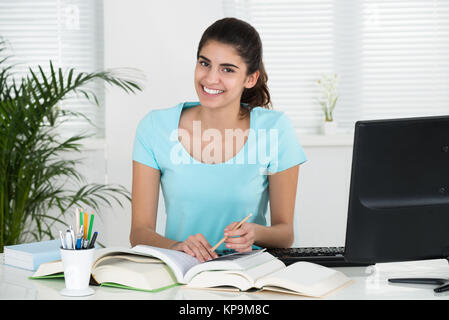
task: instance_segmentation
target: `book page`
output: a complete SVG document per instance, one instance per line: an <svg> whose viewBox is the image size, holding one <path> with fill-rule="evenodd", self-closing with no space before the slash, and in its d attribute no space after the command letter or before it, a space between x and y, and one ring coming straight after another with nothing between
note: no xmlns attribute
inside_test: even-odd
<svg viewBox="0 0 449 320"><path fill-rule="evenodd" d="M237 253L224 256L208 261L202 263L197 265L190 269L184 277L185 282L189 283L193 277L199 273L204 271L223 270L234 270L232 271L240 270L245 271L249 269L263 264L269 261L273 260L277 260L275 257L268 253L263 250L256 251L240 253Z"/></svg>
<svg viewBox="0 0 449 320"><path fill-rule="evenodd" d="M115 259L119 259L126 260L138 263L146 263L161 264L164 262L154 257L148 256L138 255L134 253L132 254L127 253L121 254L114 252L117 254L111 254L98 258L95 262L92 268L92 270L93 270L98 267L107 264L109 264L111 260Z"/></svg>
<svg viewBox="0 0 449 320"><path fill-rule="evenodd" d="M160 263L153 263L153 261L143 262L144 261L138 262L116 257L108 260L106 264L99 264L95 270L93 270L92 275L96 282L100 284L105 282L110 283L116 283L125 286L138 289L151 291L170 286L176 283L176 279L166 264Z"/></svg>
<svg viewBox="0 0 449 320"><path fill-rule="evenodd" d="M180 283L184 283L184 276L188 270L197 265L201 263L199 260L185 253L180 251L161 248L144 245L137 245L131 249L135 252L139 252L147 254L160 259L166 263L172 270L175 275L178 282Z"/></svg>
<svg viewBox="0 0 449 320"><path fill-rule="evenodd" d="M189 281L187 287L194 288L208 288L229 286L238 288L243 291L253 288L256 280L262 277L281 269L285 268L285 264L281 261L277 259L273 259L245 270L230 270L208 271L204 271L197 274Z"/></svg>
<svg viewBox="0 0 449 320"><path fill-rule="evenodd" d="M299 294L316 297L320 297L350 281L342 272L316 264L307 262L297 262L290 265L285 268L256 281L256 287L261 288L268 289L271 287L277 287L293 291Z"/></svg>
<svg viewBox="0 0 449 320"><path fill-rule="evenodd" d="M56 274L61 273L64 271L62 262L61 260L57 260L55 261L49 262L41 264L36 271L30 278L32 279L36 279L47 276Z"/></svg>

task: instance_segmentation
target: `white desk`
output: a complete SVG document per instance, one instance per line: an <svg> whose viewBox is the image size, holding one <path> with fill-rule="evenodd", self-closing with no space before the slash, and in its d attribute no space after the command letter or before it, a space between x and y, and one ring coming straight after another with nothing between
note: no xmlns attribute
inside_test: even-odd
<svg viewBox="0 0 449 320"><path fill-rule="evenodd" d="M96 299L107 300L116 299L125 300L130 299L139 300L143 299L156 300L184 299L193 300L199 299L204 300L272 300L311 299L295 295L265 292L251 293L233 293L204 290L188 289L179 286L157 293L151 293L104 287L93 287L95 294L86 297L72 298L62 296L58 293L65 287L63 279L31 280L27 278L34 272L8 266L3 264L3 254L0 254L0 298L5 300L12 299L30 300L35 299L68 299L85 300ZM400 284L391 284L387 282L387 278L402 277L426 277L449 278L449 263L445 260L431 260L427 261L421 261L394 263L386 263L368 267L337 268L354 280L352 284L330 295L325 299L334 300L368 300L389 299L400 300L411 299L426 300L430 299L441 300L449 300L449 293L434 294L432 285Z"/></svg>

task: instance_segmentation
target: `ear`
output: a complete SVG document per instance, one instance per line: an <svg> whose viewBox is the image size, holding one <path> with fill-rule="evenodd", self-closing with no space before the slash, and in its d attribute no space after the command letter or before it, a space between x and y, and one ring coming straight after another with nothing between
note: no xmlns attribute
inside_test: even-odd
<svg viewBox="0 0 449 320"><path fill-rule="evenodd" d="M254 73L250 74L247 78L245 82L245 88L248 89L249 89L255 86L259 77L260 73L259 71L255 71Z"/></svg>

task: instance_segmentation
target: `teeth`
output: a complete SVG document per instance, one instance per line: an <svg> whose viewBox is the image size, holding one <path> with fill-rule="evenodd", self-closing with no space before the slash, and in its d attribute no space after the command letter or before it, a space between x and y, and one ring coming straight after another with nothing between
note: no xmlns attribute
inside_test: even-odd
<svg viewBox="0 0 449 320"><path fill-rule="evenodd" d="M216 90L210 89L204 86L203 87L204 91L208 93L209 94L218 94L224 92L221 90Z"/></svg>

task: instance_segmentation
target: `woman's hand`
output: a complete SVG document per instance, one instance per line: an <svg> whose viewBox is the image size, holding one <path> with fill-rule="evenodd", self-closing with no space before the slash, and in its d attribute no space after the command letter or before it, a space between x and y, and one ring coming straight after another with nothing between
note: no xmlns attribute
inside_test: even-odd
<svg viewBox="0 0 449 320"><path fill-rule="evenodd" d="M171 249L182 251L196 258L202 262L210 260L219 257L215 252L211 251L212 247L211 246L206 239L202 234L198 233L199 234L189 236L186 240L182 242L178 242L171 246Z"/></svg>
<svg viewBox="0 0 449 320"><path fill-rule="evenodd" d="M244 223L237 229L233 231L231 230L240 222L233 222L225 228L224 232L224 236L228 238L225 240L226 248L234 249L238 252L252 251L252 246L255 240L255 223Z"/></svg>

